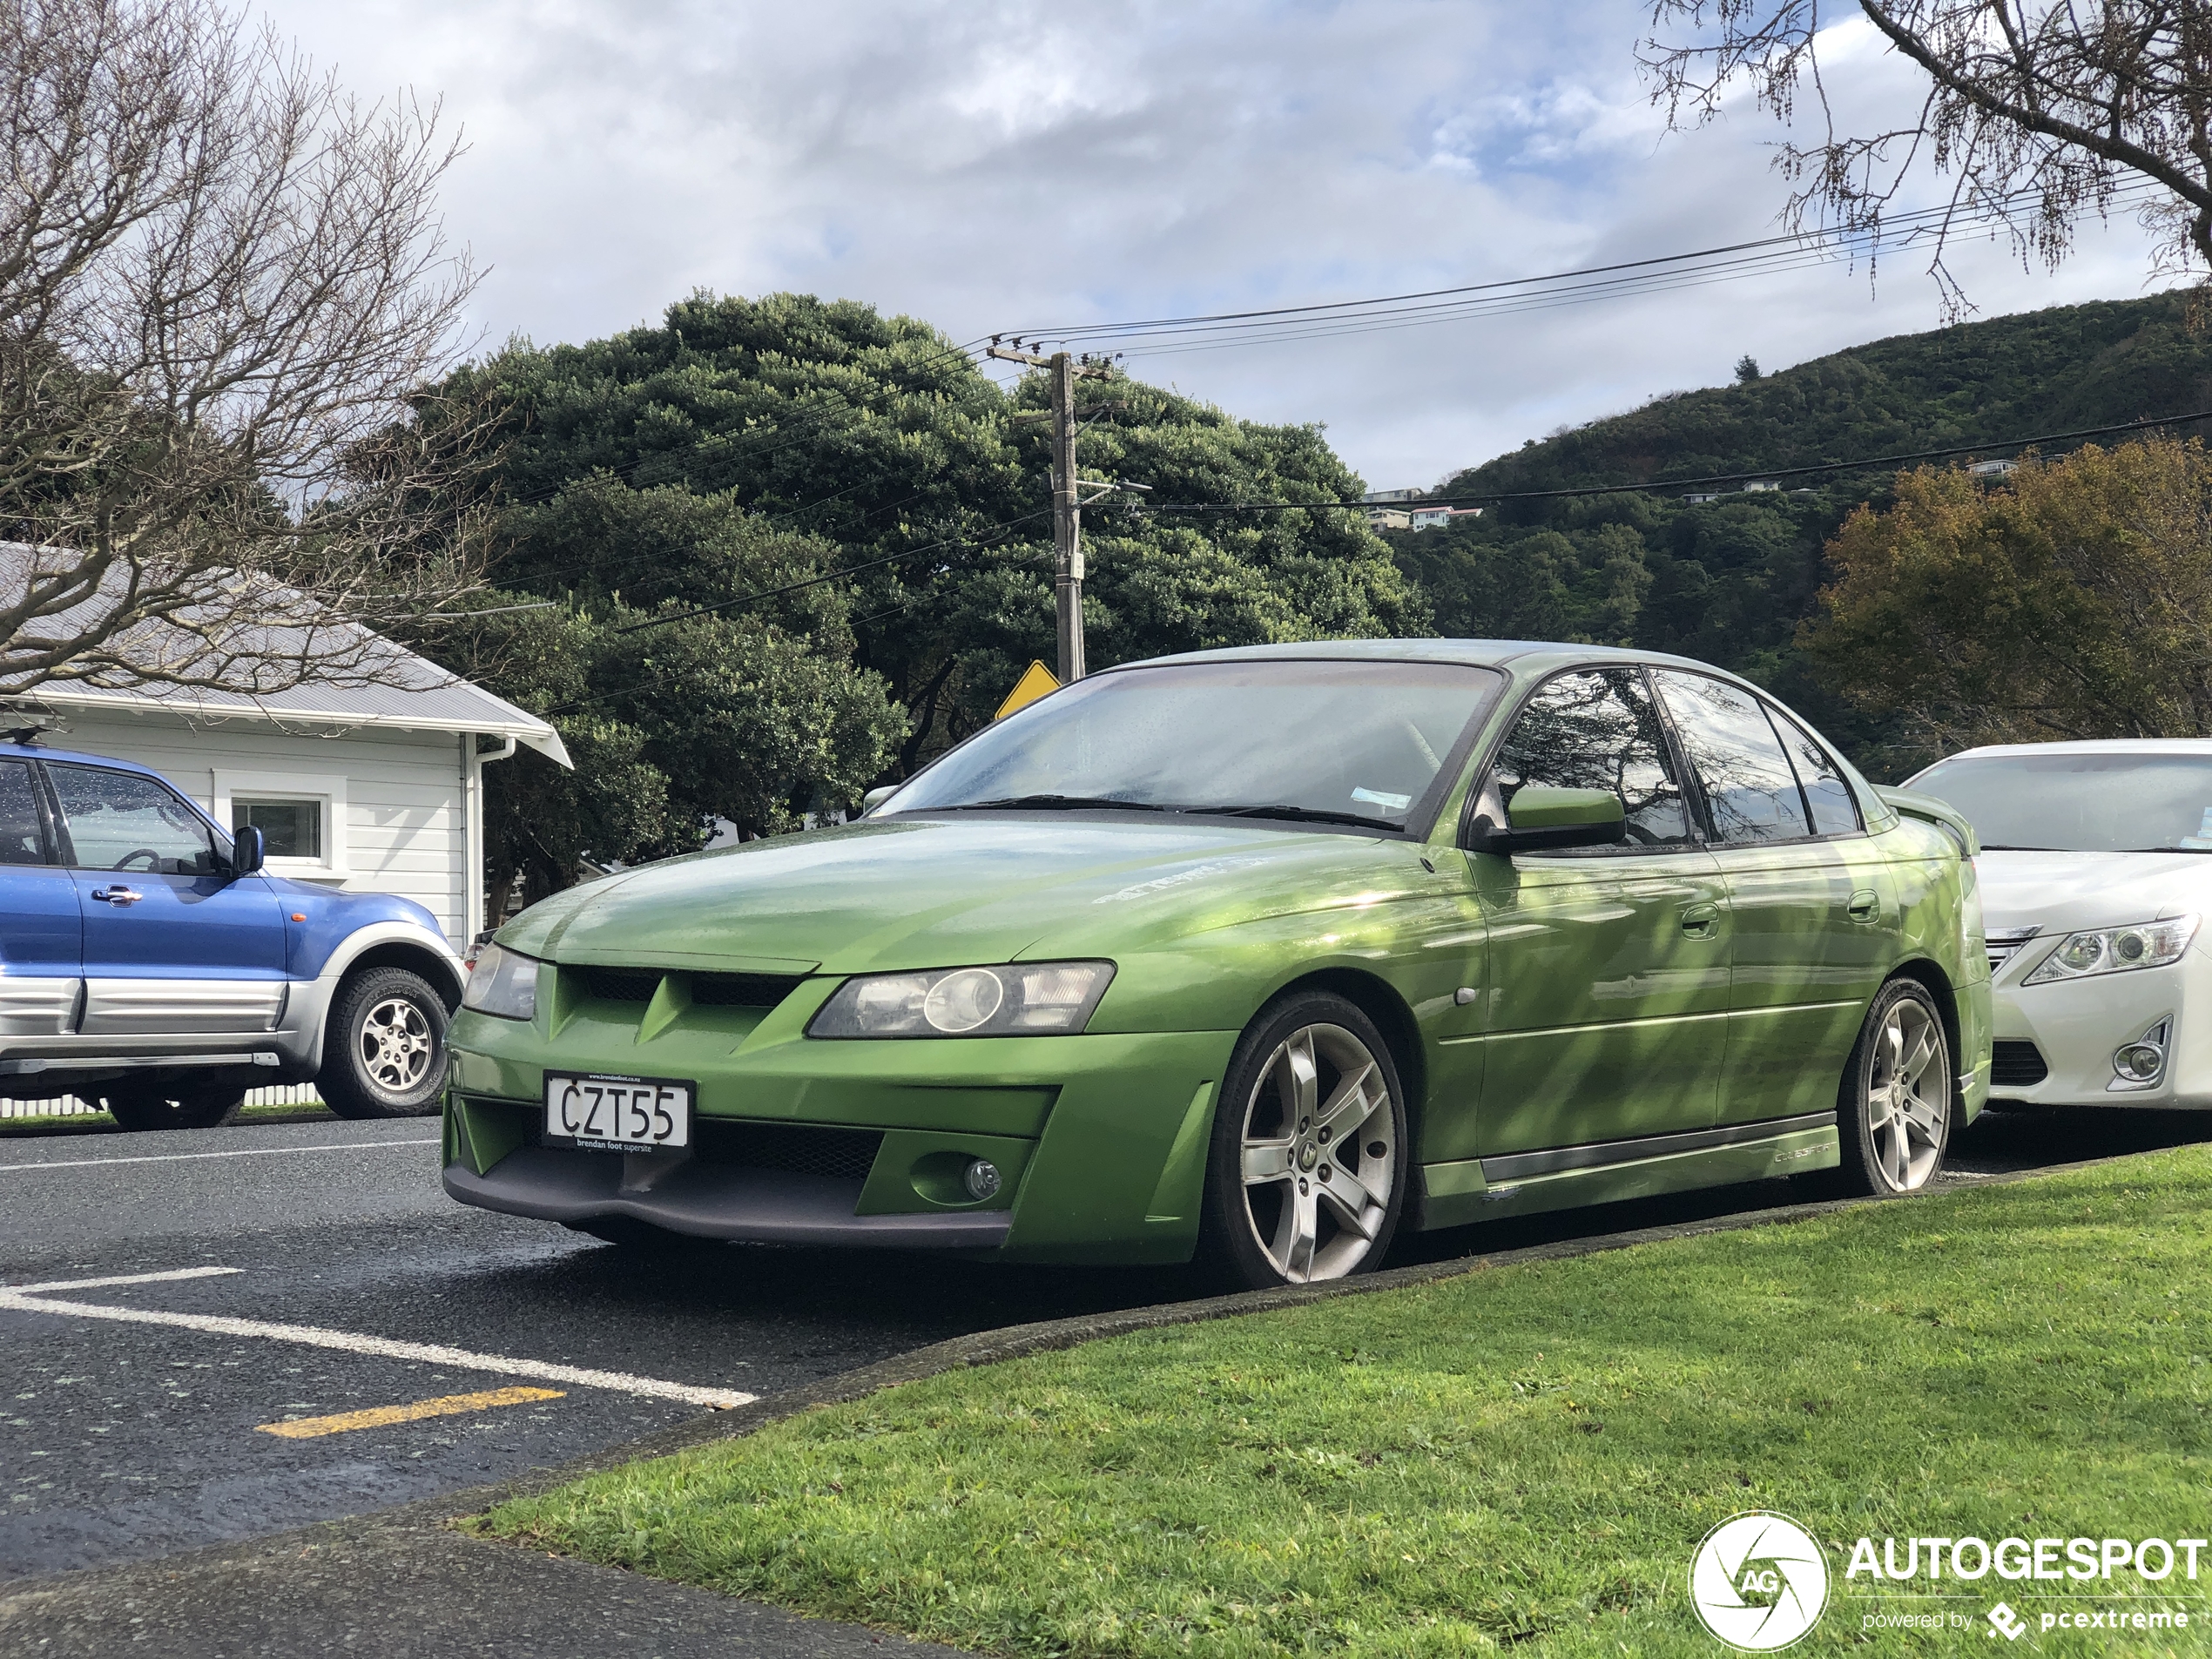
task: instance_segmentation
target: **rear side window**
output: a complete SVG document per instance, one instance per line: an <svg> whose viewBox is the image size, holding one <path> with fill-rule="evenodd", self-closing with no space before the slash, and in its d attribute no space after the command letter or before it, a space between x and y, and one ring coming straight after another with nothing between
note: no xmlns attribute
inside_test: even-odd
<svg viewBox="0 0 2212 1659"><path fill-rule="evenodd" d="M1833 758L1821 742L1784 712L1769 704L1766 710L1792 762L1811 815L1813 834L1825 837L1855 833L1863 826L1853 794Z"/></svg>
<svg viewBox="0 0 2212 1659"><path fill-rule="evenodd" d="M1759 701L1746 691L1722 681L1671 671L1655 671L1654 675L1705 797L1716 840L1728 845L1804 839L1811 833L1796 774Z"/></svg>
<svg viewBox="0 0 2212 1659"><path fill-rule="evenodd" d="M63 812L78 868L197 875L215 873L218 868L212 833L204 820L164 785L144 775L67 764L48 763L48 772Z"/></svg>
<svg viewBox="0 0 2212 1659"><path fill-rule="evenodd" d="M1552 678L1537 690L1515 721L1493 765L1490 781L1501 807L1509 810L1513 796L1524 786L1605 789L1621 797L1630 847L1690 845L1690 826L1681 786L1673 771L1658 714L1642 672L1630 668L1572 671Z"/></svg>
<svg viewBox="0 0 2212 1659"><path fill-rule="evenodd" d="M44 865L46 861L43 832L29 764L22 760L0 761L0 865Z"/></svg>

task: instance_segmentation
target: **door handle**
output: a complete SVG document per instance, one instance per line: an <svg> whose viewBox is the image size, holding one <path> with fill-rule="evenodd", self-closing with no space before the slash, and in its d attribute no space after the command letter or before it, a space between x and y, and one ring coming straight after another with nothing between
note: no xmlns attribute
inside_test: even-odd
<svg viewBox="0 0 2212 1659"><path fill-rule="evenodd" d="M126 907L141 900L144 894L126 886L118 886L93 889L90 896L96 900L106 902L120 907Z"/></svg>
<svg viewBox="0 0 2212 1659"><path fill-rule="evenodd" d="M1873 922L1878 919L1880 908L1879 895L1872 890L1862 889L1852 892L1848 901L1847 913L1852 921L1862 924Z"/></svg>
<svg viewBox="0 0 2212 1659"><path fill-rule="evenodd" d="M1685 909L1682 916L1682 931L1685 936L1696 939L1710 939L1716 934L1719 918L1718 907L1710 904L1696 904Z"/></svg>

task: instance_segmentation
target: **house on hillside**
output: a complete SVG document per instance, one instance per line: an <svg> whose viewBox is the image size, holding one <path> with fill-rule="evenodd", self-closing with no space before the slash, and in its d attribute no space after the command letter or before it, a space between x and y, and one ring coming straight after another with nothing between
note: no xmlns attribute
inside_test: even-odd
<svg viewBox="0 0 2212 1659"><path fill-rule="evenodd" d="M374 683L310 685L264 695L155 685L124 688L51 681L24 694L0 694L0 731L63 748L118 758L155 768L226 826L253 823L265 832L269 872L348 889L389 893L416 900L432 911L455 948L466 949L484 917L482 825L483 769L527 745L568 766L563 741L549 723L387 641Z"/></svg>

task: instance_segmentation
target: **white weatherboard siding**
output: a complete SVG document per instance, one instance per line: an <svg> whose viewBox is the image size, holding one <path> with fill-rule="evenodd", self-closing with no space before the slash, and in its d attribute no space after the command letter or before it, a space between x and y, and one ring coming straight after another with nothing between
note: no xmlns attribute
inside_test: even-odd
<svg viewBox="0 0 2212 1659"><path fill-rule="evenodd" d="M326 825L326 835L342 836L342 861L327 873L278 861L270 869L347 890L383 892L411 899L428 907L456 948L465 948L470 935L465 750L475 739L450 734L361 727L328 737L286 731L266 720L186 718L165 713L115 713L77 708L66 711L66 728L45 738L46 746L121 759L154 768L228 825L227 802L218 805L219 794L255 792L239 779L296 779L296 786L273 792L293 795L330 794L342 803L341 823ZM317 790L317 779L339 780L341 788Z"/></svg>

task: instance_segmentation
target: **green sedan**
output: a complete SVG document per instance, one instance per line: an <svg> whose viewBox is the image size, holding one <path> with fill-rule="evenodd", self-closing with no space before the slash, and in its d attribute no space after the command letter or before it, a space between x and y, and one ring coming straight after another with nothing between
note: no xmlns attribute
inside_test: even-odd
<svg viewBox="0 0 2212 1659"><path fill-rule="evenodd" d="M1204 1263L1217 1280L1258 1287L1333 1278L1376 1267L1398 1232L1823 1170L1861 1192L1924 1188L1989 1087L1991 995L1968 828L1942 805L1877 792L1797 718L1746 683L1698 663L1599 648L1508 642L1369 641L1244 648L1134 664L1083 679L976 733L849 824L646 866L577 887L529 908L480 953L451 1034L443 1184L455 1199L641 1245L693 1238L949 1250L1028 1262Z"/></svg>

